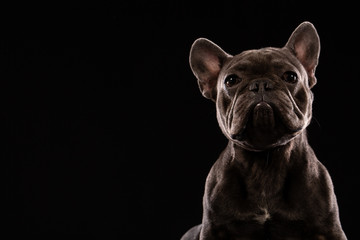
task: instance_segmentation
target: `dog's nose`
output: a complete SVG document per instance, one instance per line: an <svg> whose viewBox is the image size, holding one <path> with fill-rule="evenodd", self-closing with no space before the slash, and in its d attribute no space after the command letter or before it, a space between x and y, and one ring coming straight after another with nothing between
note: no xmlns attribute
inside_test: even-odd
<svg viewBox="0 0 360 240"><path fill-rule="evenodd" d="M252 81L249 86L249 90L255 92L261 92L268 91L272 89L273 89L273 84L270 80L266 79L259 79Z"/></svg>

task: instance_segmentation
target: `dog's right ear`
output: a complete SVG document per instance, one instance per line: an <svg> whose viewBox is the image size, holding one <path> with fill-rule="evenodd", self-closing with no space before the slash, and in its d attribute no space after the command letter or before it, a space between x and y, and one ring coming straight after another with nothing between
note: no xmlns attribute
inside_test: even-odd
<svg viewBox="0 0 360 240"><path fill-rule="evenodd" d="M191 69L198 80L199 87L204 97L208 98L214 101L216 100L216 88L218 76L223 65L226 59L232 56L223 51L219 46L207 39L203 38L198 38L193 44L191 48L189 60Z"/></svg>

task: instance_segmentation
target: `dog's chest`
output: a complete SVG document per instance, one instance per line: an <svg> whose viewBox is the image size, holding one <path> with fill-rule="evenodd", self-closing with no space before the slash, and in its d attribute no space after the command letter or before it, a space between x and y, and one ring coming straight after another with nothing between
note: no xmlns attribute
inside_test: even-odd
<svg viewBox="0 0 360 240"><path fill-rule="evenodd" d="M268 208L264 207L259 207L259 209L255 212L253 217L251 218L257 222L261 224L263 224L267 221L271 219L271 216L268 210Z"/></svg>
<svg viewBox="0 0 360 240"><path fill-rule="evenodd" d="M234 168L231 170L226 170L221 178L214 181L218 185L210 195L213 199L212 204L219 206L215 207L220 210L224 210L224 214L232 215L237 219L243 221L255 221L260 224L263 224L272 218L273 213L278 207L273 207L280 204L283 192L285 178L279 169L279 167L265 159L262 163L254 164L244 169ZM227 207L224 207L224 201L227 202Z"/></svg>
<svg viewBox="0 0 360 240"><path fill-rule="evenodd" d="M274 200L268 197L265 191L263 189L262 191L256 194L252 195L248 195L244 198L244 202L246 202L247 207L246 209L242 209L236 214L238 214L237 218L240 220L250 221L254 221L262 225L264 224L272 218L272 214L271 205L272 205ZM239 209L240 205L238 205Z"/></svg>

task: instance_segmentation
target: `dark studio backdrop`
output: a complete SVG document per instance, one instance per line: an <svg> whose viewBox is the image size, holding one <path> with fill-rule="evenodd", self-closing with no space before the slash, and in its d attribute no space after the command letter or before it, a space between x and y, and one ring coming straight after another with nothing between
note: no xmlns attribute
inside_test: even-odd
<svg viewBox="0 0 360 240"><path fill-rule="evenodd" d="M355 4L342 2L264 1L230 1L187 3L181 1L155 2L105 3L76 5L34 4L1 7L0 62L1 120L1 159L5 181L4 193L5 230L2 234L11 234L6 239L13 239L35 237L39 239L179 239L187 229L201 221L203 188L208 171L227 142L217 126L214 103L202 97L188 63L188 55L192 42L199 37L207 37L232 55L244 50L269 46L282 47L294 29L303 21L311 21L317 29L321 40L321 53L316 75L319 83L313 88L315 97L313 112L314 119L308 129L309 140L319 159L328 169L332 177L339 204L342 225L349 239L356 239L359 195L358 164L359 106L358 15Z"/></svg>

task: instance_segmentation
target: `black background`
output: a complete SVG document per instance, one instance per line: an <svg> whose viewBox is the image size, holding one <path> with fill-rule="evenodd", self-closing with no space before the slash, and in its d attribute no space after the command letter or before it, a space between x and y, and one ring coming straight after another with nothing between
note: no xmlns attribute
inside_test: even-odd
<svg viewBox="0 0 360 240"><path fill-rule="evenodd" d="M16 239L20 237L34 237L48 239L179 239L186 229L201 222L203 187L208 171L227 142L216 123L214 103L202 97L188 63L188 55L192 42L199 37L208 37L232 55L244 50L269 46L282 47L294 29L303 21L311 21L317 29L321 40L321 53L316 75L319 83L313 88L315 99L313 110L313 120L308 129L310 143L332 176L338 200L342 225L349 239L356 239L359 193L359 181L357 176L359 121L359 60L359 29L357 7L344 1L332 1L321 4L314 1L220 1L216 3L205 1L186 3L181 1L114 3L84 3L80 5L32 4L1 7L0 65L1 125L1 157L5 179L5 234L11 234L5 239Z"/></svg>

